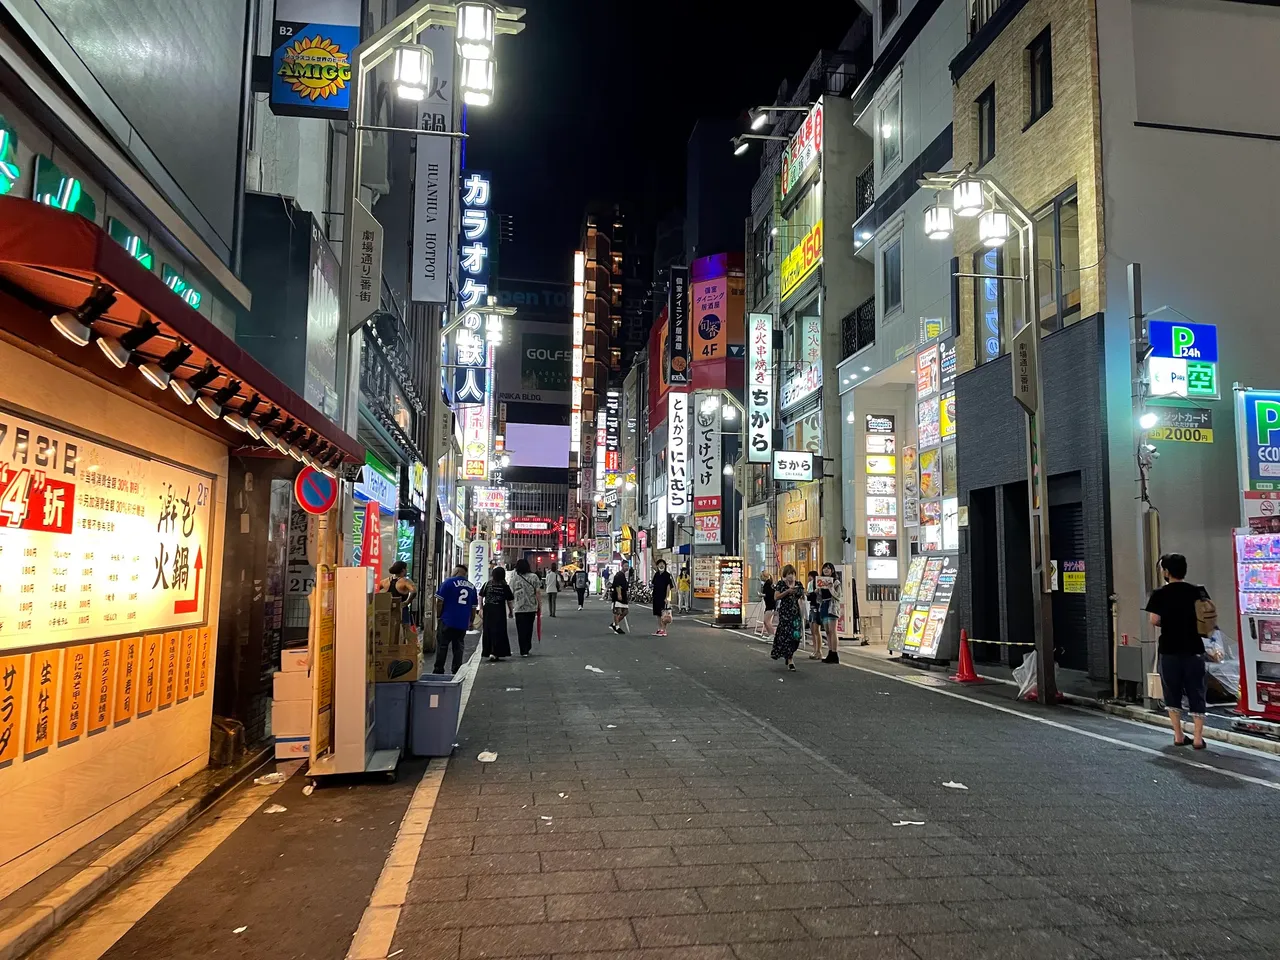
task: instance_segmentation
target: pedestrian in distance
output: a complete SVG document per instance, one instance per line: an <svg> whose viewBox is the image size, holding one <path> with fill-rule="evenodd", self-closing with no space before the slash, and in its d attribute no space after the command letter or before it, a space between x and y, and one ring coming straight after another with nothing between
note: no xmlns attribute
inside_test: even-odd
<svg viewBox="0 0 1280 960"><path fill-rule="evenodd" d="M545 589L549 616L555 619L556 613L557 596L563 585L559 571L559 563L553 563L547 573Z"/></svg>
<svg viewBox="0 0 1280 960"><path fill-rule="evenodd" d="M623 560L611 583L610 594L613 605L613 621L609 626L612 631L618 634L625 633L621 626L628 616L629 606L630 583L627 576L628 562Z"/></svg>
<svg viewBox="0 0 1280 960"><path fill-rule="evenodd" d="M1146 607L1151 625L1160 629L1158 644L1159 669L1165 706L1172 726L1175 746L1185 746L1187 742L1181 720L1181 708L1184 694L1188 702L1193 722L1193 748L1198 750L1206 748L1203 736L1206 707L1206 673L1204 636L1211 636L1216 626L1216 611L1205 587L1186 582L1188 566L1185 556L1178 554L1166 554L1159 559L1165 585L1152 592Z"/></svg>
<svg viewBox="0 0 1280 960"><path fill-rule="evenodd" d="M782 568L781 575L782 579L776 592L777 608L777 625L771 652L771 659L783 659L791 672L796 669L793 659L803 640L803 626L800 605L800 600L805 591L797 580L795 568L789 564Z"/></svg>
<svg viewBox="0 0 1280 960"><path fill-rule="evenodd" d="M443 581L436 592L435 609L438 625L438 639L433 674L443 675L448 652L452 649L452 673L456 675L462 666L466 633L474 617L478 601L478 592L474 585L467 579L468 569L466 565L460 564L454 568L453 576Z"/></svg>
<svg viewBox="0 0 1280 960"><path fill-rule="evenodd" d="M761 573L761 595L764 611L763 626L766 634L773 631L775 626L777 605L776 598L776 589L773 579L767 570Z"/></svg>
<svg viewBox="0 0 1280 960"><path fill-rule="evenodd" d="M807 575L805 583L805 597L807 604L807 613L805 619L810 635L812 650L809 660L822 660L822 633L821 610L817 583L818 573L814 570L810 570Z"/></svg>
<svg viewBox="0 0 1280 960"><path fill-rule="evenodd" d="M823 563L817 586L819 609L820 630L825 632L828 652L823 663L839 663L838 648L838 624L842 599L840 582L836 577L835 567L831 562Z"/></svg>
<svg viewBox="0 0 1280 960"><path fill-rule="evenodd" d="M537 576L532 573L531 566L526 558L520 558L517 562L511 584L514 595L513 605L520 656L525 659L530 655L536 618L540 609L542 595L541 584Z"/></svg>
<svg viewBox="0 0 1280 960"><path fill-rule="evenodd" d="M580 568L574 575L574 587L577 594L578 604L578 611L582 610L585 602L586 594L588 587L588 576L584 568Z"/></svg>
<svg viewBox="0 0 1280 960"><path fill-rule="evenodd" d="M514 615L514 595L506 580L506 570L497 566L492 572L491 577L480 590L482 625L482 639L481 654L492 664L512 655L506 620Z"/></svg>
<svg viewBox="0 0 1280 960"><path fill-rule="evenodd" d="M671 604L671 596L675 588L674 580L667 568L666 560L658 560L656 564L656 571L651 581L652 603L653 614L658 620L658 627L655 632L655 636L666 636L668 625L672 619L670 610Z"/></svg>

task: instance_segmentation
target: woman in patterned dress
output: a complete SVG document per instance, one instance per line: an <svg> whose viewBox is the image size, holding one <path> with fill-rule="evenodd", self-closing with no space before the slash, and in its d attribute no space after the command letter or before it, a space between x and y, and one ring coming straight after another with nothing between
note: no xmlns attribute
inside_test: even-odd
<svg viewBox="0 0 1280 960"><path fill-rule="evenodd" d="M781 571L781 580L776 593L778 621L771 653L773 659L784 659L789 670L794 671L793 657L800 645L803 634L803 627L799 601L804 592L803 588L796 580L796 569L788 563Z"/></svg>

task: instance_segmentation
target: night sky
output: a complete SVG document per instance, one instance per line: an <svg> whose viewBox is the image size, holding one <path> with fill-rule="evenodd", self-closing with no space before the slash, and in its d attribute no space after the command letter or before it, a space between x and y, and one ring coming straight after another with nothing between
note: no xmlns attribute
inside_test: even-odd
<svg viewBox="0 0 1280 960"><path fill-rule="evenodd" d="M789 19L785 7L772 8L769 17L753 17L746 6L693 1L646 4L615 0L528 0L523 34L497 40L497 90L493 106L470 112L467 166L493 173L496 209L513 216L515 242L502 250L503 275L566 281L587 203L620 202L652 220L683 206L685 145L695 120L704 116L736 116L755 103L770 102L782 78L794 85L820 48L835 48L858 14L856 4L810 4ZM758 163L755 150L742 162Z"/></svg>

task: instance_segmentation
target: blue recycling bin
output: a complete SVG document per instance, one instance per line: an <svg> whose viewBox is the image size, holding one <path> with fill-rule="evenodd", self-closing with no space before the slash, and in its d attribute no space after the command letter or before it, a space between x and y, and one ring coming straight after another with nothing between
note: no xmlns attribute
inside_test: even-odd
<svg viewBox="0 0 1280 960"><path fill-rule="evenodd" d="M387 749L397 749L404 753L407 747L410 704L410 683L406 682L375 683L375 748L380 750Z"/></svg>
<svg viewBox="0 0 1280 960"><path fill-rule="evenodd" d="M442 757L451 755L455 744L460 714L462 677L446 675L433 675L407 685L412 688L409 731L409 752L416 757Z"/></svg>

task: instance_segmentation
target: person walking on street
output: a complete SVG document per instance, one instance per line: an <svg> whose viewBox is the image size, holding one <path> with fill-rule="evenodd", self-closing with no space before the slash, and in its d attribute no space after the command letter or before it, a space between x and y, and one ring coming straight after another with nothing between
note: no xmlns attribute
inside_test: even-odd
<svg viewBox="0 0 1280 960"><path fill-rule="evenodd" d="M495 567L490 578L481 589L482 639L481 655L493 663L512 655L506 622L513 614L514 595L506 580L506 570L501 567Z"/></svg>
<svg viewBox="0 0 1280 960"><path fill-rule="evenodd" d="M805 582L805 596L807 604L807 615L805 619L810 635L812 650L809 660L822 660L822 639L821 610L817 582L818 575L817 571L809 570Z"/></svg>
<svg viewBox="0 0 1280 960"><path fill-rule="evenodd" d="M766 634L774 629L776 618L776 588L770 574L765 570L761 575L761 597L764 609L763 626Z"/></svg>
<svg viewBox="0 0 1280 960"><path fill-rule="evenodd" d="M467 579L468 567L459 563L454 569L453 576L443 581L436 593L435 610L439 627L433 674L443 675L448 652L452 649L452 673L456 675L462 667L466 633L472 622L478 601L478 589Z"/></svg>
<svg viewBox="0 0 1280 960"><path fill-rule="evenodd" d="M546 576L545 594L546 594L549 616L553 618L556 617L556 608L557 598L562 586L558 563L553 563Z"/></svg>
<svg viewBox="0 0 1280 960"><path fill-rule="evenodd" d="M517 561L511 587L514 593L514 612L520 656L525 659L530 655L536 618L541 606L541 585L537 576L532 573L530 565L526 558L522 558Z"/></svg>
<svg viewBox="0 0 1280 960"><path fill-rule="evenodd" d="M611 584L611 597L613 604L613 621L609 626L612 631L619 634L624 632L621 625L628 615L630 584L627 575L628 562L623 560Z"/></svg>
<svg viewBox="0 0 1280 960"><path fill-rule="evenodd" d="M1159 669L1165 705L1173 730L1175 746L1183 746L1187 744L1181 718L1181 708L1184 695L1188 701L1193 721L1193 748L1198 750L1206 748L1203 736L1206 707L1206 679L1205 648L1202 636L1200 601L1212 606L1205 588L1186 581L1187 561L1182 554L1167 554L1159 560L1165 584L1152 593L1145 607L1152 626L1160 629L1158 644Z"/></svg>
<svg viewBox="0 0 1280 960"><path fill-rule="evenodd" d="M667 625L671 619L669 614L671 595L675 588L674 580L667 569L666 560L658 560L656 564L656 571L653 577L651 585L653 613L658 620L658 627L655 632L655 636L667 636Z"/></svg>
<svg viewBox="0 0 1280 960"><path fill-rule="evenodd" d="M840 615L841 587L833 563L827 562L822 565L818 590L820 630L825 631L828 654L822 662L839 664L838 647L838 623Z"/></svg>
<svg viewBox="0 0 1280 960"><path fill-rule="evenodd" d="M585 568L580 568L574 575L574 587L577 594L578 604L578 609L580 612L583 608L588 587L588 576Z"/></svg>
<svg viewBox="0 0 1280 960"><path fill-rule="evenodd" d="M771 652L771 659L783 659L790 671L796 670L793 658L801 643L803 636L803 627L800 606L800 599L805 591L797 581L795 567L789 564L781 570L781 581L776 594L778 619L776 630Z"/></svg>

